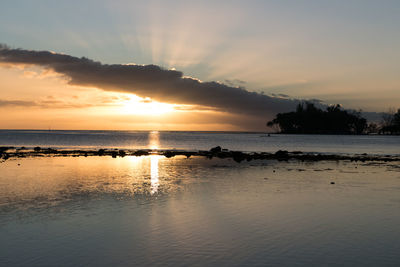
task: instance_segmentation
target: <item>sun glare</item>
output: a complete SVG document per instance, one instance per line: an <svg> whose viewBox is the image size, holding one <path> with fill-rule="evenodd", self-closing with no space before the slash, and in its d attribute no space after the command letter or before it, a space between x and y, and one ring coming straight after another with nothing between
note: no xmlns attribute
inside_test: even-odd
<svg viewBox="0 0 400 267"><path fill-rule="evenodd" d="M150 99L146 98L141 98L137 96L130 96L130 99L123 102L122 105L122 113L126 114L145 115L153 116L162 115L173 111L174 109L174 105L172 104L168 104L154 101Z"/></svg>

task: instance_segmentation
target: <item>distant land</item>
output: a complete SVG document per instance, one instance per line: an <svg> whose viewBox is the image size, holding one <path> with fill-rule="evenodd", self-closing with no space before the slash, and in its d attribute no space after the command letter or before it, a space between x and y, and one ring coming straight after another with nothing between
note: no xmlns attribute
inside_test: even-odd
<svg viewBox="0 0 400 267"><path fill-rule="evenodd" d="M362 111L350 111L342 109L340 105L334 105L326 107L326 111L314 105L316 104L309 102L298 104L295 112L278 113L275 118L267 123L267 126L275 129L278 133L293 134L392 134L400 134L400 108L396 112L382 113L380 122L373 121L369 122L362 115Z"/></svg>

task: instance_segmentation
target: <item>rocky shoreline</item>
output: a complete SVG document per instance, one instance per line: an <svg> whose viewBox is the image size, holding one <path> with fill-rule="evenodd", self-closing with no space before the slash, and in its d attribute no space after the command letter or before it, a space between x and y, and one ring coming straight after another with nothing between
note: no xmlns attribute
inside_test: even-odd
<svg viewBox="0 0 400 267"><path fill-rule="evenodd" d="M103 149L93 150L89 149L69 150L59 150L51 148L46 148L36 147L32 149L28 149L24 147L0 147L0 163L8 159L13 158L40 157L53 157L60 156L67 157L110 156L114 158L118 157L133 156L163 155L168 158L176 156L185 156L189 158L192 156L199 156L206 157L210 159L215 158L229 158L239 163L243 161L260 160L274 160L285 161L289 160L312 161L335 161L344 160L365 162L366 161L378 161L387 162L400 161L400 156L386 155L370 155L366 154L346 155L332 154L306 153L299 151L288 151L280 150L274 153L262 152L253 152L231 151L218 146L206 151L201 150L197 151L162 150L141 149L141 150L114 149Z"/></svg>

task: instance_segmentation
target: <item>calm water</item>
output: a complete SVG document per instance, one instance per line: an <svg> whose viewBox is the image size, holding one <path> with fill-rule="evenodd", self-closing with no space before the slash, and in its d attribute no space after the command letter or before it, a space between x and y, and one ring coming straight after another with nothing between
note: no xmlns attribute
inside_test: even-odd
<svg viewBox="0 0 400 267"><path fill-rule="evenodd" d="M373 163L329 162L305 163L297 162L255 161L238 164L231 160L177 157L169 159L159 156L115 158L105 157L29 158L5 161L0 166L0 266L193 266L400 266L400 169L397 163Z"/></svg>
<svg viewBox="0 0 400 267"><path fill-rule="evenodd" d="M400 154L400 136L372 136L304 135L272 135L268 138L266 134L258 133L212 132L156 132L114 131L52 131L0 130L0 146L21 146L30 147L37 146L59 148L97 148L104 147L142 149L142 148L163 149L200 150L207 150L218 145L231 150L262 152L274 152L280 149L292 151L297 150L305 152L339 153Z"/></svg>

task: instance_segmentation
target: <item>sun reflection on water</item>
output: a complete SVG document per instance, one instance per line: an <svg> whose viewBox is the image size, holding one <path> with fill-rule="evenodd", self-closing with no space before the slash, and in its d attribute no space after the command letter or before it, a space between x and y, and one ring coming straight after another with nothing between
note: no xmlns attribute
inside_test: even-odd
<svg viewBox="0 0 400 267"><path fill-rule="evenodd" d="M158 167L160 155L151 155L150 158L150 173L151 185L150 192L152 195L156 193L157 193L159 185L159 172ZM157 131L151 131L149 134L149 148L153 150L155 150L159 149L159 132Z"/></svg>
<svg viewBox="0 0 400 267"><path fill-rule="evenodd" d="M160 136L159 131L152 131L150 132L149 133L149 149L150 149L154 150L159 149L159 141Z"/></svg>
<svg viewBox="0 0 400 267"><path fill-rule="evenodd" d="M159 172L158 168L159 160L160 155L151 155L150 158L150 170L151 184L151 188L150 192L152 195L156 193L157 193L159 185Z"/></svg>

